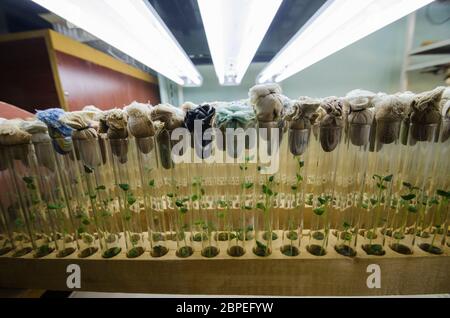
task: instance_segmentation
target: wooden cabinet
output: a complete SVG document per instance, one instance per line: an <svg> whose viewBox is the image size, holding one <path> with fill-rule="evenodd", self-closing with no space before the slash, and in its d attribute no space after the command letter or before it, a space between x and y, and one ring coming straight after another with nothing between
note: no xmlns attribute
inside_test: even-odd
<svg viewBox="0 0 450 318"><path fill-rule="evenodd" d="M0 100L12 104L17 105L26 110L32 112L36 109L43 109L53 107L61 107L67 110L78 110L87 105L94 105L102 109L109 109L115 107L122 107L134 101L145 102L156 104L160 102L159 90L157 78L136 68L117 60L106 54L51 30L32 31L34 32L14 33L0 36Z"/></svg>

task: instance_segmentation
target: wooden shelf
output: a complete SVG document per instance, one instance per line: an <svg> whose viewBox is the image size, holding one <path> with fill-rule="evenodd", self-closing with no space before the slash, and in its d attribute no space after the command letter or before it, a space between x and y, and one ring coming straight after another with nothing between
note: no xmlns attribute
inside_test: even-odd
<svg viewBox="0 0 450 318"><path fill-rule="evenodd" d="M410 51L410 55L424 55L445 54L450 54L450 39L442 41L441 41L427 45L414 49Z"/></svg>
<svg viewBox="0 0 450 318"><path fill-rule="evenodd" d="M404 256L396 253L387 248L385 256L368 256L358 247L356 258L349 258L337 254L333 249L335 238L331 234L327 255L320 257L312 256L305 249L307 238L303 238L299 257L286 257L279 251L281 239L274 241L272 255L263 259L252 254L250 242L245 256L236 259L226 255L226 242L220 242L221 253L213 259L207 259L201 256L198 247L192 256L186 259L176 258L173 245L168 254L160 258L151 258L147 252L135 259L127 259L123 252L112 259L102 259L98 253L86 259L80 259L75 256L57 259L54 253L42 259L35 259L28 255L22 258L0 257L0 287L9 288L34 288L56 290L68 290L66 283L67 276L66 267L70 264L79 264L81 272L81 290L89 291L217 295L223 294L234 295L281 295L285 296L302 295L326 295L333 296L356 295L389 295L450 293L450 250L447 246L443 255L431 255L416 247L412 256ZM381 270L381 289L369 289L365 283L369 275L366 267L371 264L378 264Z"/></svg>
<svg viewBox="0 0 450 318"><path fill-rule="evenodd" d="M407 68L407 71L424 71L434 69L450 64L450 56L442 58L438 59L435 59L431 61L423 62L409 65Z"/></svg>

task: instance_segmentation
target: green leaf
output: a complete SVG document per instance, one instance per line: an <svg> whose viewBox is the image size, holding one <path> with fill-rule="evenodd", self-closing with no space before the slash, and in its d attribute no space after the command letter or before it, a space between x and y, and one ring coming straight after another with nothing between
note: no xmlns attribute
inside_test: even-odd
<svg viewBox="0 0 450 318"><path fill-rule="evenodd" d="M127 213L124 215L124 219L127 221L130 221L131 219L131 213Z"/></svg>
<svg viewBox="0 0 450 318"><path fill-rule="evenodd" d="M326 204L327 200L326 198L318 197L318 200L321 205L322 205Z"/></svg>
<svg viewBox="0 0 450 318"><path fill-rule="evenodd" d="M351 227L351 226L348 222L344 221L343 224L344 229L347 229Z"/></svg>
<svg viewBox="0 0 450 318"><path fill-rule="evenodd" d="M136 202L136 198L132 197L134 196L129 196L127 199L128 203L130 206L134 204Z"/></svg>
<svg viewBox="0 0 450 318"><path fill-rule="evenodd" d="M245 162L249 162L249 161L253 160L254 156L249 157L251 156L245 156Z"/></svg>
<svg viewBox="0 0 450 318"><path fill-rule="evenodd" d="M375 174L371 177L375 180L377 179L380 180L381 180L381 176L376 174Z"/></svg>
<svg viewBox="0 0 450 318"><path fill-rule="evenodd" d="M299 164L300 168L304 167L304 161L300 160L299 159Z"/></svg>
<svg viewBox="0 0 450 318"><path fill-rule="evenodd" d="M435 198L431 198L429 202L429 204L430 206L434 204L437 204L435 205L439 204L439 201Z"/></svg>
<svg viewBox="0 0 450 318"><path fill-rule="evenodd" d="M294 185L292 185L291 188L294 192L295 191L298 189L298 186Z"/></svg>
<svg viewBox="0 0 450 318"><path fill-rule="evenodd" d="M153 179L149 181L148 184L150 187L154 187L155 185L155 180Z"/></svg>
<svg viewBox="0 0 450 318"><path fill-rule="evenodd" d="M252 210L252 207L250 206L246 206L245 204L244 209L248 210Z"/></svg>
<svg viewBox="0 0 450 318"><path fill-rule="evenodd" d="M103 217L109 217L113 215L108 211L103 211L101 215Z"/></svg>
<svg viewBox="0 0 450 318"><path fill-rule="evenodd" d="M418 209L417 207L413 205L409 205L408 207L408 211L414 213L415 213L419 210Z"/></svg>
<svg viewBox="0 0 450 318"><path fill-rule="evenodd" d="M253 187L254 184L251 182L245 182L244 185L245 189L249 189Z"/></svg>
<svg viewBox="0 0 450 318"><path fill-rule="evenodd" d="M78 234L81 234L86 232L85 227L81 226L77 229Z"/></svg>
<svg viewBox="0 0 450 318"><path fill-rule="evenodd" d="M447 198L450 198L450 191L446 191L441 189L438 189L436 193L437 193L437 195Z"/></svg>
<svg viewBox="0 0 450 318"><path fill-rule="evenodd" d="M124 183L120 183L122 184L118 184L120 188L124 191L128 191L129 189L129 185Z"/></svg>
<svg viewBox="0 0 450 318"><path fill-rule="evenodd" d="M25 183L29 184L33 183L33 178L28 176L26 176L22 178Z"/></svg>
<svg viewBox="0 0 450 318"><path fill-rule="evenodd" d="M205 221L201 220L195 220L194 223L194 225L198 226L201 225L205 224Z"/></svg>
<svg viewBox="0 0 450 318"><path fill-rule="evenodd" d="M179 211L184 214L188 211L187 207L181 207Z"/></svg>
<svg viewBox="0 0 450 318"><path fill-rule="evenodd" d="M196 194L194 194L193 196L192 194L191 200L193 201L197 201L199 198L200 197Z"/></svg>
<svg viewBox="0 0 450 318"><path fill-rule="evenodd" d="M94 171L94 169L86 165L84 165L84 169L86 173L93 173Z"/></svg>
<svg viewBox="0 0 450 318"><path fill-rule="evenodd" d="M88 197L90 197L90 199L96 199L97 195L96 197L96 194L92 194Z"/></svg>
<svg viewBox="0 0 450 318"><path fill-rule="evenodd" d="M262 188L263 193L270 196L273 195L273 191L266 185L264 184L263 183Z"/></svg>
<svg viewBox="0 0 450 318"><path fill-rule="evenodd" d="M179 207L183 207L184 205L183 201L179 199L178 198L175 202L176 206Z"/></svg>
<svg viewBox="0 0 450 318"><path fill-rule="evenodd" d="M96 187L96 190L104 190L107 188L103 185L100 185Z"/></svg>
<svg viewBox="0 0 450 318"><path fill-rule="evenodd" d="M343 232L342 235L342 239L345 241L351 241L352 237L352 234L348 232Z"/></svg>
<svg viewBox="0 0 450 318"><path fill-rule="evenodd" d="M82 224L87 225L91 224L90 223L90 222L87 218L83 218L82 220Z"/></svg>
<svg viewBox="0 0 450 318"><path fill-rule="evenodd" d="M393 175L392 174L384 177L383 176L383 181L389 182L392 181Z"/></svg>
<svg viewBox="0 0 450 318"><path fill-rule="evenodd" d="M19 227L19 228L24 226L24 222L19 218L17 218L14 222L17 227Z"/></svg>
<svg viewBox="0 0 450 318"><path fill-rule="evenodd" d="M313 211L316 215L320 216L325 212L325 208L323 207L316 207L318 208L314 208Z"/></svg>
<svg viewBox="0 0 450 318"><path fill-rule="evenodd" d="M377 199L371 198L370 201L372 205L376 205L378 201Z"/></svg>
<svg viewBox="0 0 450 318"><path fill-rule="evenodd" d="M269 182L273 182L274 180L274 176L270 176L268 179Z"/></svg>
<svg viewBox="0 0 450 318"><path fill-rule="evenodd" d="M303 181L303 177L299 174L297 172L296 176L297 182L299 182Z"/></svg>
<svg viewBox="0 0 450 318"><path fill-rule="evenodd" d="M412 187L411 183L406 182L402 182L403 186L408 187L406 188L411 188Z"/></svg>
<svg viewBox="0 0 450 318"><path fill-rule="evenodd" d="M171 198L175 197L174 196L174 194L172 193L168 193L167 196Z"/></svg>
<svg viewBox="0 0 450 318"><path fill-rule="evenodd" d="M32 190L36 190L36 187L33 183L29 183L25 186L29 189Z"/></svg>
<svg viewBox="0 0 450 318"><path fill-rule="evenodd" d="M264 211L265 211L266 208L264 204L265 203L259 202L256 204L256 208L260 209Z"/></svg>
<svg viewBox="0 0 450 318"><path fill-rule="evenodd" d="M150 167L145 166L147 167L144 167L144 170L148 173L149 173L154 169Z"/></svg>
<svg viewBox="0 0 450 318"><path fill-rule="evenodd" d="M406 201L408 201L413 199L417 196L415 194L411 193L406 195L401 195L401 198Z"/></svg>
<svg viewBox="0 0 450 318"><path fill-rule="evenodd" d="M267 249L267 246L266 245L262 243L257 240L256 241L257 247L261 249L265 249L263 250Z"/></svg>
<svg viewBox="0 0 450 318"><path fill-rule="evenodd" d="M362 208L367 209L368 209L368 205L365 203L363 203L361 204Z"/></svg>
<svg viewBox="0 0 450 318"><path fill-rule="evenodd" d="M201 195L205 195L205 189L203 188L200 189Z"/></svg>

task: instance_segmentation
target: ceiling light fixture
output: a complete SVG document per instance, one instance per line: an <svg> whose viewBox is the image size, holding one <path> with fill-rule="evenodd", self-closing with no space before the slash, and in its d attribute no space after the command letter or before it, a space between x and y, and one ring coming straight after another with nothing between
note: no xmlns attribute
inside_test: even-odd
<svg viewBox="0 0 450 318"><path fill-rule="evenodd" d="M180 85L187 86L201 86L202 78L189 58L151 5L142 0L115 1L111 0L31 0L98 38L173 81Z"/></svg>
<svg viewBox="0 0 450 318"><path fill-rule="evenodd" d="M330 55L422 7L432 2L432 0L330 0L323 5L305 25L301 28L260 73L257 78L257 83L274 82L279 82L299 72Z"/></svg>
<svg viewBox="0 0 450 318"><path fill-rule="evenodd" d="M204 27L216 74L221 85L239 85L261 42L282 2L282 0L197 0Z"/></svg>

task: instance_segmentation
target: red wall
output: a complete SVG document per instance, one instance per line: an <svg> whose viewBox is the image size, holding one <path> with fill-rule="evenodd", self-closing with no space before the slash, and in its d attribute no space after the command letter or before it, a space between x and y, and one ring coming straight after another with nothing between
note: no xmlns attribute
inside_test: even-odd
<svg viewBox="0 0 450 318"><path fill-rule="evenodd" d="M157 85L129 76L95 64L61 52L56 52L59 74L69 107L69 110L78 110L87 105L94 105L102 109L109 109L115 107L122 107L129 104L135 100L139 102L149 102L155 104L160 103L159 89Z"/></svg>

